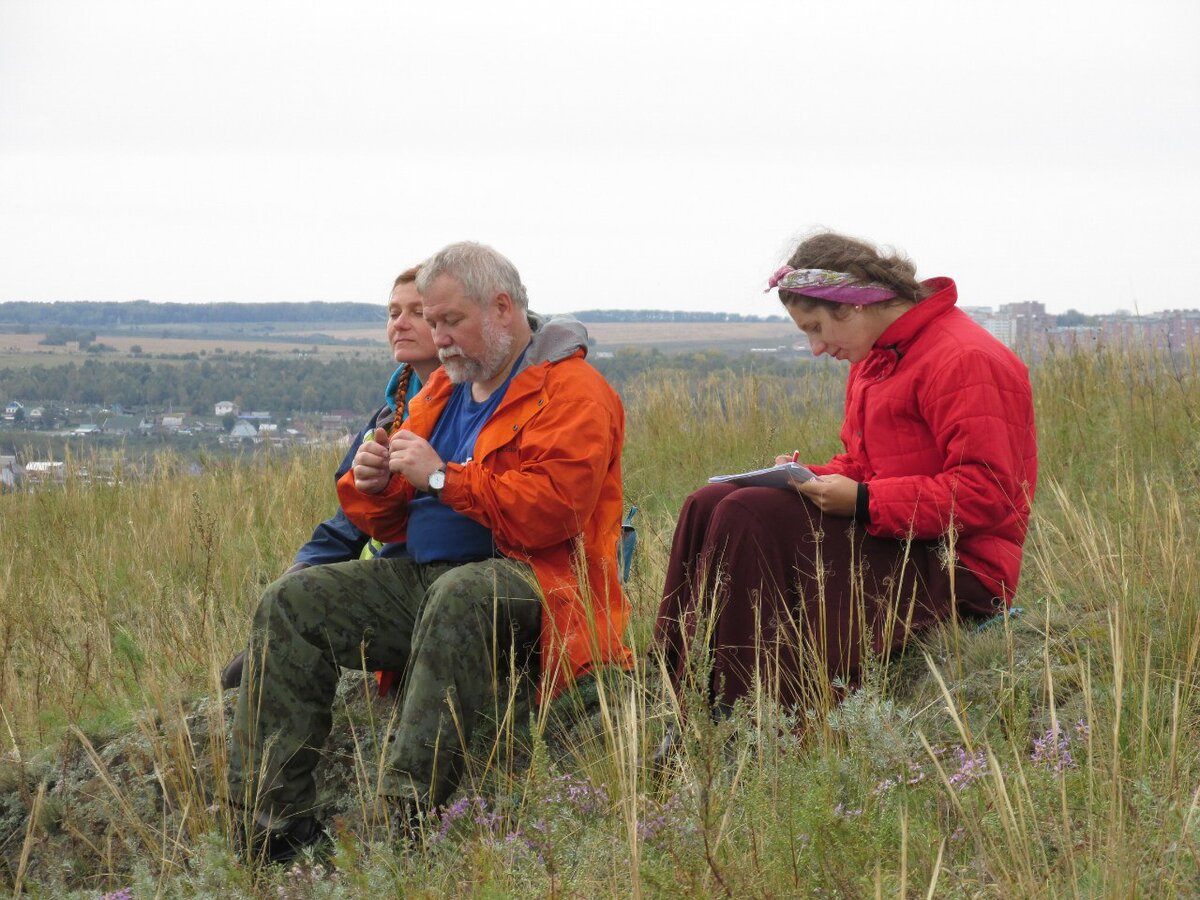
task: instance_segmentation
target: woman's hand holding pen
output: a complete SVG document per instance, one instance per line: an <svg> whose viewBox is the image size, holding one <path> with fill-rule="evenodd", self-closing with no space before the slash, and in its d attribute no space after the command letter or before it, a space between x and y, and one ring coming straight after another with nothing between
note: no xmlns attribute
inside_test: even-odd
<svg viewBox="0 0 1200 900"><path fill-rule="evenodd" d="M833 515L850 517L855 515L858 491L858 482L838 474L831 474L816 477L805 482L792 483L796 490L808 499L823 512ZM789 454L782 454L775 457L775 465L783 465L790 462L799 462L799 449Z"/></svg>

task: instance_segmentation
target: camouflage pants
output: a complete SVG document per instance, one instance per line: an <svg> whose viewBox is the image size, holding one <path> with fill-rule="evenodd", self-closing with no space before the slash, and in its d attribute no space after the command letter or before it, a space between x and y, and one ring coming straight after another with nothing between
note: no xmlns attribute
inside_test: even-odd
<svg viewBox="0 0 1200 900"><path fill-rule="evenodd" d="M462 752L511 660L518 670L532 659L541 631L541 604L531 568L503 558L470 563L417 564L410 559L372 559L313 567L283 577L267 588L256 613L236 710L229 765L230 801L252 813L260 828L276 828L293 816L311 813L317 796L313 771L332 725L332 707L341 667L404 671L397 728L389 744L378 793L430 805L443 802L455 789L462 770Z"/></svg>

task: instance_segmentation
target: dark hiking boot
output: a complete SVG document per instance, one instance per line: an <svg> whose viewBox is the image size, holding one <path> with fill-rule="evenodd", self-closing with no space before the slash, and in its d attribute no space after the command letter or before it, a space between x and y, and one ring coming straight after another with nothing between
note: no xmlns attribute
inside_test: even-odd
<svg viewBox="0 0 1200 900"><path fill-rule="evenodd" d="M314 816L303 816L293 820L281 829L258 834L251 840L248 850L248 861L269 865L293 862L310 849L314 858L319 861L327 861L332 856L333 846L332 837ZM239 843L245 849L245 843L242 839Z"/></svg>
<svg viewBox="0 0 1200 900"><path fill-rule="evenodd" d="M246 651L243 650L234 657L226 666L222 671L220 680L221 686L224 690L231 690L239 687L241 681L246 655Z"/></svg>

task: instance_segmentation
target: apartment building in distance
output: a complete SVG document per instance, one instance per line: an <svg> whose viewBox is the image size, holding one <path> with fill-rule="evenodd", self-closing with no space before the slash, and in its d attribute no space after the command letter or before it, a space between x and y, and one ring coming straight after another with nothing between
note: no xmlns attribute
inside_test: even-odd
<svg viewBox="0 0 1200 900"><path fill-rule="evenodd" d="M1138 348L1165 352L1182 352L1200 349L1200 310L1172 310L1149 314L1137 314L1126 311L1081 317L1079 323L1059 324L1064 317L1047 313L1043 303L1034 300L1002 305L997 310L990 307L963 307L963 311L1003 343L1026 359L1035 359L1053 350L1066 351L1094 349L1099 347Z"/></svg>

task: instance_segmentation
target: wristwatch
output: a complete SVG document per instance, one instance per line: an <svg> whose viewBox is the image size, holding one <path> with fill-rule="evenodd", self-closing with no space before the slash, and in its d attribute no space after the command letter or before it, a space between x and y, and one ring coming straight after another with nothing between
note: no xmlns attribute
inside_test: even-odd
<svg viewBox="0 0 1200 900"><path fill-rule="evenodd" d="M428 482L429 492L435 497L440 498L440 493L445 486L446 476L446 466L442 465L429 476Z"/></svg>

